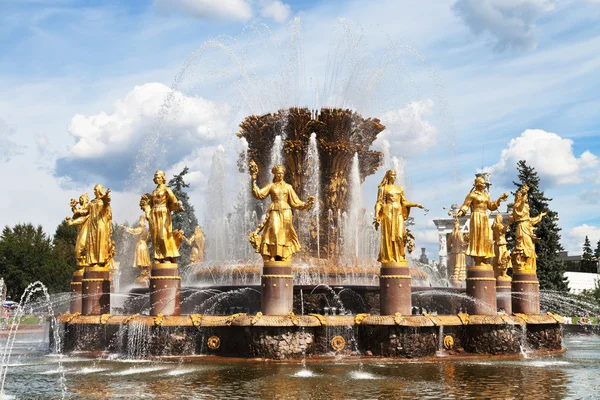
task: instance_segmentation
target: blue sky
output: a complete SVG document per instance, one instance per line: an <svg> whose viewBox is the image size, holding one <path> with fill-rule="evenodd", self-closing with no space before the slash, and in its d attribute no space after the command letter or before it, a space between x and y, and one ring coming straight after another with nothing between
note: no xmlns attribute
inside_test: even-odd
<svg viewBox="0 0 600 400"><path fill-rule="evenodd" d="M150 189L152 172L160 167L173 174L186 164L192 168L192 199L203 221L206 187L212 154L219 145L225 146L231 168L238 144L233 134L243 114L285 105L348 105L371 117L387 116L392 155L406 159L406 189L409 199L423 203L431 210L427 217L417 216L417 247L427 247L430 255L437 253L437 240L430 218L444 216L443 206L461 202L471 187L473 175L482 166L492 172L493 198L510 189L517 159L524 158L539 171L546 194L554 199L551 207L559 212L564 246L577 253L586 234L594 243L600 240L600 175L598 171L600 148L600 2L592 0L509 0L401 1L174 0L105 2L65 1L0 1L0 166L7 177L8 194L0 200L4 212L1 225L35 221L51 233L68 212L68 201L99 182L113 188L115 220L135 220L139 211L137 204L141 191ZM183 113L157 128L156 116L171 87L176 87ZM203 43L216 38L243 61L244 69L253 77L248 84L239 79L242 72L221 51L210 48L204 52ZM341 49L333 65L340 68L339 81L349 80L351 90L342 97L327 66L328 54L335 48ZM172 137L161 144L171 155L149 155L148 143L156 129L169 129ZM364 183L365 206L370 209L380 172ZM178 76L190 54L201 48L200 55L178 81ZM141 156L149 166L147 173L132 173L132 167ZM381 80L370 86L376 71L381 71ZM362 65L357 74L350 76L354 65ZM364 100L370 92L375 99Z"/></svg>

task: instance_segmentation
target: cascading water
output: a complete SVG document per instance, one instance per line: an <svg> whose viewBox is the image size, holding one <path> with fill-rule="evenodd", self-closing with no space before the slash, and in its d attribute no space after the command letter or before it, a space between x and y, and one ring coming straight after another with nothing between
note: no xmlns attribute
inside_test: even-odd
<svg viewBox="0 0 600 400"><path fill-rule="evenodd" d="M226 187L225 172L225 152L223 146L218 146L212 157L212 161L211 170L208 182L207 208L208 212L207 231L206 260L222 261L228 258L228 237L225 208L225 195L224 191Z"/></svg>
<svg viewBox="0 0 600 400"><path fill-rule="evenodd" d="M355 153L353 160L350 174L349 191L349 205L344 224L344 239L343 262L347 265L356 265L363 254L360 254L361 238L362 237L361 230L364 224L362 197L358 154Z"/></svg>
<svg viewBox="0 0 600 400"><path fill-rule="evenodd" d="M271 156L270 161L269 170L270 172L275 165L283 164L283 141L281 135L276 135L271 152Z"/></svg>
<svg viewBox="0 0 600 400"><path fill-rule="evenodd" d="M304 186L304 198L308 198L308 196L314 196L316 200L320 198L320 181L321 175L316 133L313 132L310 137L308 150L305 156L304 164L306 168ZM308 223L300 224L299 228L301 241L308 249L316 248L316 253L317 258L321 258L320 249L320 202L317 200L311 210L307 211L303 217Z"/></svg>

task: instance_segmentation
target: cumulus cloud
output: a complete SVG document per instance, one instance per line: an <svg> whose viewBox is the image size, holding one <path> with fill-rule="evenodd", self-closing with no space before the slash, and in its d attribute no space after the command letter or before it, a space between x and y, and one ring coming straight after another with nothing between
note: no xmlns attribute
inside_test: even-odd
<svg viewBox="0 0 600 400"><path fill-rule="evenodd" d="M493 176L508 183L514 178L516 165L519 160L526 160L528 166L533 166L545 185L555 185L580 183L584 172L598 166L598 157L587 150L578 157L573 153L573 140L563 138L557 134L538 129L528 129L518 137L511 140L508 145L501 153L500 160L491 167L486 167L484 171L491 172Z"/></svg>
<svg viewBox="0 0 600 400"><path fill-rule="evenodd" d="M393 150L403 156L407 156L413 154L417 154L431 147L436 143L437 133L437 128L426 119L432 114L434 102L430 99L426 100L413 102L401 109L388 111L379 117L382 123L386 128L382 136L391 143Z"/></svg>
<svg viewBox="0 0 600 400"><path fill-rule="evenodd" d="M271 18L277 22L280 23L286 22L289 18L291 14L291 9L290 5L283 2L279 0L260 0L260 10L261 16L267 18Z"/></svg>
<svg viewBox="0 0 600 400"><path fill-rule="evenodd" d="M566 236L566 248L570 253L575 254L581 254L586 235L588 237L592 245L592 249L595 249L596 245L600 239L600 228L592 225L582 224L584 225L577 226L569 230Z"/></svg>
<svg viewBox="0 0 600 400"><path fill-rule="evenodd" d="M167 169L202 148L215 145L232 133L229 124L230 107L226 104L216 103L197 97L190 97L178 92L171 92L171 88L159 83L148 83L141 86L137 86L124 97L116 102L112 113L101 112L97 114L88 116L78 114L73 117L67 130L76 141L66 153L58 158L55 165L55 175L60 178L67 178L75 182L89 184L101 181L118 190L124 187L140 160L149 160L148 169L160 167ZM168 97L170 106L165 106L165 101Z"/></svg>
<svg viewBox="0 0 600 400"><path fill-rule="evenodd" d="M252 17L252 9L249 1L245 0L155 0L155 7L159 10L168 14L173 13L178 13L202 19L211 19L213 18L246 22Z"/></svg>
<svg viewBox="0 0 600 400"><path fill-rule="evenodd" d="M18 144L11 140L11 138L14 134L14 130L6 124L7 123L0 118L0 161L9 162L14 156L23 154L24 150L26 147Z"/></svg>
<svg viewBox="0 0 600 400"><path fill-rule="evenodd" d="M492 40L494 49L502 52L508 48L530 50L536 47L535 31L537 19L554 8L555 0L457 0L453 7L453 11L458 15L474 34L479 35L485 34Z"/></svg>

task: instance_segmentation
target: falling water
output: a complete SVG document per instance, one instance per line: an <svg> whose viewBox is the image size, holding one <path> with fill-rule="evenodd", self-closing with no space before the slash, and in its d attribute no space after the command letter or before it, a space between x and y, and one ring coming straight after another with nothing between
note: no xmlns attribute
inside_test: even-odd
<svg viewBox="0 0 600 400"><path fill-rule="evenodd" d="M283 141L281 135L276 135L271 152L269 170L270 172L275 165L283 164Z"/></svg>
<svg viewBox="0 0 600 400"><path fill-rule="evenodd" d="M303 164L306 166L304 188L304 193L305 197L312 196L319 200L320 196L320 163L316 137L316 133L313 132L310 137L309 147ZM316 200L312 209L307 212L307 218L309 222L300 226L301 230L301 237L304 243L308 244L308 248L313 248L316 244L317 254L317 258L320 258L320 205L318 200ZM316 229L316 234L314 238L310 229Z"/></svg>
<svg viewBox="0 0 600 400"><path fill-rule="evenodd" d="M225 177L225 152L223 146L219 145L213 155L208 185L207 207L208 213L207 244L206 256L207 260L224 261L227 256L227 232L225 208L225 197L224 190L226 186Z"/></svg>
<svg viewBox="0 0 600 400"><path fill-rule="evenodd" d="M360 174L358 154L355 152L350 173L349 192L349 204L344 229L344 262L348 264L356 264L357 260L361 255L359 252L361 232L361 228L363 228L364 222Z"/></svg>

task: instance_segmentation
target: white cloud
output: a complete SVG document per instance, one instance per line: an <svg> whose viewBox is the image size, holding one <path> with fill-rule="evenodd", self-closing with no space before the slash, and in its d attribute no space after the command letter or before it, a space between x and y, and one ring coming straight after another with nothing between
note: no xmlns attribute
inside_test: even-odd
<svg viewBox="0 0 600 400"><path fill-rule="evenodd" d="M491 172L494 180L509 181L514 178L516 166L519 160L526 160L528 165L535 168L544 185L574 184L582 182L582 175L585 171L598 166L598 157L587 150L578 157L573 154L573 140L563 138L557 134L538 129L527 129L519 137L511 139L507 147L501 153L500 160L494 166L483 168L487 172Z"/></svg>
<svg viewBox="0 0 600 400"><path fill-rule="evenodd" d="M431 99L412 102L405 107L397 110L387 111L379 117L382 124L386 126L385 130L380 136L388 140L392 145L394 154L399 154L404 157L420 153L436 144L437 128L425 119L431 115L434 103Z"/></svg>
<svg viewBox="0 0 600 400"><path fill-rule="evenodd" d="M271 18L277 22L280 23L286 22L289 18L291 14L291 9L290 5L283 2L279 0L260 0L260 9L261 16L267 18Z"/></svg>
<svg viewBox="0 0 600 400"><path fill-rule="evenodd" d="M6 124L7 123L0 118L0 161L9 162L14 156L23 154L25 147L16 143L12 141L10 137L14 134L14 130Z"/></svg>
<svg viewBox="0 0 600 400"><path fill-rule="evenodd" d="M555 0L457 0L453 7L454 12L458 15L474 34L479 35L486 33L494 42L494 48L500 52L509 48L530 50L536 47L535 31L536 27L535 21L544 14L554 9Z"/></svg>
<svg viewBox="0 0 600 400"><path fill-rule="evenodd" d="M175 12L191 16L202 19L210 19L214 18L228 20L233 20L245 22L249 20L252 16L252 9L248 0L155 0L155 7L160 10L166 13L171 13Z"/></svg>
<svg viewBox="0 0 600 400"><path fill-rule="evenodd" d="M210 146L231 136L232 132L228 124L230 108L227 104L216 103L197 97L190 97L176 91L172 92L170 88L160 83L148 83L141 86L137 86L124 97L116 102L112 113L101 112L97 114L88 116L78 114L73 117L68 129L77 142L56 162L55 174L59 177L65 177L75 182L90 184L95 179L108 180L115 189L122 188L134 170L139 169L141 163L147 163L150 169L162 168L167 169L204 146Z"/></svg>
<svg viewBox="0 0 600 400"><path fill-rule="evenodd" d="M600 228L592 225L583 224L573 228L569 230L566 236L566 249L572 254L581 254L583 251L583 246L586 236L588 237L591 243L593 249L595 249L597 244L600 239Z"/></svg>

